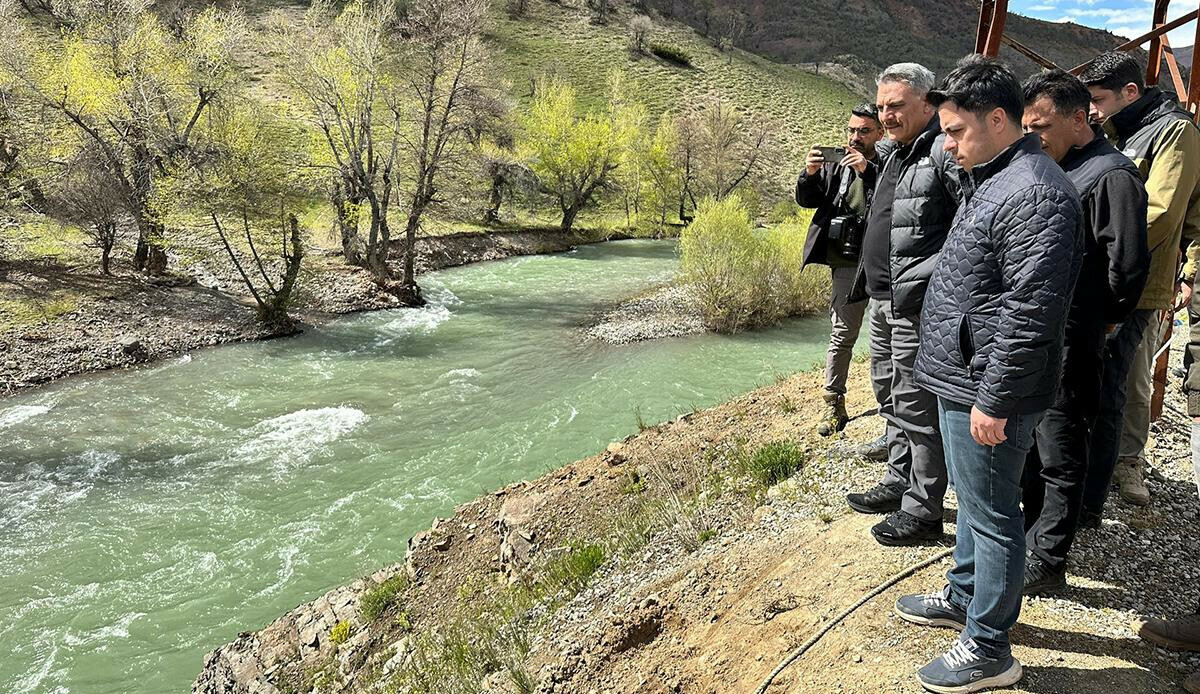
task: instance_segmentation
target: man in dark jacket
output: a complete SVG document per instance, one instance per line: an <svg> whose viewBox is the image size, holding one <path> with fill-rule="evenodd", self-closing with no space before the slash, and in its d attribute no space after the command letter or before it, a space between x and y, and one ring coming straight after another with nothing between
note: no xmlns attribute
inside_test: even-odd
<svg viewBox="0 0 1200 694"><path fill-rule="evenodd" d="M1170 319L1177 291L1190 292L1190 282L1179 279L1180 241L1195 238L1200 227L1200 133L1173 95L1144 85L1142 65L1127 53L1113 52L1100 55L1085 68L1081 76L1092 96L1092 118L1103 123L1109 138L1139 169L1148 194L1147 241L1152 257L1149 278L1136 309L1110 336L1101 408L1093 436L1091 458L1084 499L1084 525L1098 526L1111 481L1116 478L1124 501L1142 506L1151 499L1144 480L1144 448L1148 438L1153 387L1153 362Z"/></svg>
<svg viewBox="0 0 1200 694"><path fill-rule="evenodd" d="M919 671L918 678L926 688L963 693L1012 684L1021 678L1021 666L1012 656L1008 632L1017 620L1021 606L1025 547L1020 480L1035 428L1057 393L1067 312L1083 252L1082 211L1074 185L1042 150L1037 135L1022 136L1023 99L1019 83L1009 69L989 59L970 57L962 62L929 97L937 105L947 148L969 174L968 196L958 212L931 278L921 318L921 345L916 364L916 383L937 396L947 464L959 503L954 567L947 573L948 585L937 594L905 596L896 602L896 613L907 621L927 625L952 625L963 630L951 648Z"/></svg>
<svg viewBox="0 0 1200 694"><path fill-rule="evenodd" d="M868 311L870 330L871 376L881 415L887 420L888 467L881 481L867 492L847 495L850 508L863 513L891 513L871 530L881 545L911 545L943 536L943 499L947 483L941 438L938 431L936 398L916 386L912 372L919 342L919 317L929 278L949 228L960 195L957 166L942 148L937 116L925 96L935 80L929 70L912 62L892 65L879 76L877 98L881 121L895 145L882 170L869 214L854 298L870 296Z"/></svg>
<svg viewBox="0 0 1200 694"><path fill-rule="evenodd" d="M1200 492L1200 293L1194 286L1189 298L1188 312L1190 323L1189 339L1185 347L1184 360L1186 376L1183 388L1186 399L1187 415L1192 419L1191 430L1191 454L1196 482ZM1135 620L1134 630L1140 637L1161 647L1177 650L1200 651L1200 607L1191 614L1168 619L1148 618ZM1200 671L1195 671L1183 681L1182 687L1191 694L1200 694Z"/></svg>
<svg viewBox="0 0 1200 694"><path fill-rule="evenodd" d="M1083 206L1085 238L1084 256L1068 316L1063 353L1063 372L1057 396L1036 431L1035 445L1027 461L1023 494L1029 554L1025 569L1025 593L1036 594L1065 586L1066 560L1078 526L1088 462L1088 443L1100 401L1106 327L1123 322L1137 305L1149 272L1150 256L1146 241L1147 195L1139 173L1131 161L1115 149L1089 122L1090 93L1078 78L1059 69L1031 76L1023 85L1025 108L1023 122L1026 131L1038 134L1043 151L1059 163L1076 188Z"/></svg>
<svg viewBox="0 0 1200 694"><path fill-rule="evenodd" d="M855 343L859 334L866 305L865 301L849 302L848 297L853 284L861 249L862 229L875 184L878 167L876 145L884 135L875 104L862 104L852 110L847 126L847 154L838 161L826 161L817 147L810 151L796 185L796 201L802 207L815 209L813 220L806 239L803 260L804 264L822 264L830 266L832 283L830 310L831 332L826 361L824 398L828 408L818 427L819 435L828 436L843 429L848 420L845 404L846 383ZM830 237L831 224L835 227L834 239Z"/></svg>

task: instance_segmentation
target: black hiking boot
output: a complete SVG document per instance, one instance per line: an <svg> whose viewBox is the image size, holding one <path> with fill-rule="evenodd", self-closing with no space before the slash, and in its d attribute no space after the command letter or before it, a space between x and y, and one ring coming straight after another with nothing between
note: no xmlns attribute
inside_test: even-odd
<svg viewBox="0 0 1200 694"><path fill-rule="evenodd" d="M844 395L835 393L827 393L824 398L827 405L821 421L817 428L818 435L827 437L844 429L849 420L845 407Z"/></svg>
<svg viewBox="0 0 1200 694"><path fill-rule="evenodd" d="M885 485L880 483L865 492L848 494L846 497L848 505L855 511L866 514L888 513L899 510L901 501L906 489Z"/></svg>
<svg viewBox="0 0 1200 694"><path fill-rule="evenodd" d="M903 511L898 510L871 528L872 534L879 543L886 546L910 546L943 539L943 523L939 521L925 521Z"/></svg>
<svg viewBox="0 0 1200 694"><path fill-rule="evenodd" d="M1101 522L1102 518L1101 514L1085 509L1081 511L1079 523L1079 527L1083 529L1099 529L1102 524Z"/></svg>
<svg viewBox="0 0 1200 694"><path fill-rule="evenodd" d="M1027 556L1024 572L1024 581L1023 594L1028 595L1042 595L1063 589L1067 585L1065 568L1055 569L1035 555L1031 554Z"/></svg>

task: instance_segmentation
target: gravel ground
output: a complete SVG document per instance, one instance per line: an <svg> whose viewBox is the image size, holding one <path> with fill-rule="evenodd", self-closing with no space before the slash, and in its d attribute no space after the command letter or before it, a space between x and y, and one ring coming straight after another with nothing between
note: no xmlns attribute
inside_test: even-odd
<svg viewBox="0 0 1200 694"><path fill-rule="evenodd" d="M656 288L623 302L616 307L603 313L595 322L585 327L584 332L588 337L613 344L625 344L662 338L675 337L704 333L705 329L698 303L694 295L686 286L667 285Z"/></svg>

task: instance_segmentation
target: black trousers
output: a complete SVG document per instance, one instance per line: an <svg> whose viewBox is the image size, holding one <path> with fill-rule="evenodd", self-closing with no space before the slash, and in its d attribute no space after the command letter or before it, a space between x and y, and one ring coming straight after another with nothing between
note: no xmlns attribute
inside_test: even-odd
<svg viewBox="0 0 1200 694"><path fill-rule="evenodd" d="M1022 480L1024 512L1028 550L1057 571L1064 567L1077 530L1088 470L1089 442L1098 411L1103 369L1105 326L1097 321L1069 321L1063 355L1063 372L1055 403L1047 412L1035 432L1035 443L1028 456Z"/></svg>

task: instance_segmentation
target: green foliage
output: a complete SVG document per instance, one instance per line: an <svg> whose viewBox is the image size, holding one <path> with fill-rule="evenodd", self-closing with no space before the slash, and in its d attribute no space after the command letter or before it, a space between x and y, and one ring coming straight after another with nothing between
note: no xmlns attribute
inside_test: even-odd
<svg viewBox="0 0 1200 694"><path fill-rule="evenodd" d="M684 67L691 67L692 63L692 58L686 51L674 45L662 42L655 41L649 43L649 50L654 55L668 61Z"/></svg>
<svg viewBox="0 0 1200 694"><path fill-rule="evenodd" d="M359 611L365 621L370 622L375 620L390 607L398 602L401 594L407 587L408 583L407 578L401 574L390 578L383 582L376 585L367 591L360 600Z"/></svg>
<svg viewBox="0 0 1200 694"><path fill-rule="evenodd" d="M718 532L715 528L708 528L701 531L698 535L698 543L703 544L717 536Z"/></svg>
<svg viewBox="0 0 1200 694"><path fill-rule="evenodd" d="M789 441L775 441L763 445L745 460L744 466L750 477L764 487L770 487L792 476L804 464L804 454L797 445Z"/></svg>
<svg viewBox="0 0 1200 694"><path fill-rule="evenodd" d="M576 92L573 88L555 79L543 79L538 84L533 102L520 120L524 135L517 149L530 168L555 199L562 214L561 229L566 232L571 229L579 212L595 202L597 192L609 183L636 134L639 122L644 121L644 109L612 93L606 110L579 114Z"/></svg>
<svg viewBox="0 0 1200 694"><path fill-rule="evenodd" d="M793 199L786 199L776 203L767 214L766 219L769 224L779 224L787 222L803 214L803 209Z"/></svg>
<svg viewBox="0 0 1200 694"><path fill-rule="evenodd" d="M646 485L640 474L634 468L626 477L626 481L623 485L621 490L623 494L632 495L642 494L646 489Z"/></svg>
<svg viewBox="0 0 1200 694"><path fill-rule="evenodd" d="M331 630L329 636L329 640L338 645L344 644L350 638L352 631L352 626L349 621L343 620L337 623Z"/></svg>
<svg viewBox="0 0 1200 694"><path fill-rule="evenodd" d="M569 544L567 551L550 562L545 568L543 577L539 584L549 593L554 594L564 589L572 596L587 585L593 575L607 558L607 550L603 545L591 542L575 541Z"/></svg>
<svg viewBox="0 0 1200 694"><path fill-rule="evenodd" d="M780 226L765 234L756 232L752 227L749 214L738 195L720 201L710 200L701 203L695 219L681 234L681 267L683 280L696 290L706 326L717 332L732 333L759 326L772 324L787 316L819 309L827 299L828 281L801 271L803 248L802 221Z"/></svg>

